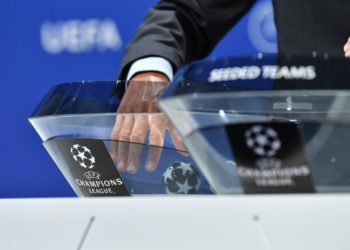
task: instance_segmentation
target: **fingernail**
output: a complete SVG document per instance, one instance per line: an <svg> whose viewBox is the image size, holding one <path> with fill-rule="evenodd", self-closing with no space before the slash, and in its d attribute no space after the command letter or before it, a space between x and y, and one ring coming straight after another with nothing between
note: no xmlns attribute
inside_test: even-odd
<svg viewBox="0 0 350 250"><path fill-rule="evenodd" d="M154 162L150 161L147 162L145 167L147 171L154 171L156 167Z"/></svg>
<svg viewBox="0 0 350 250"><path fill-rule="evenodd" d="M136 173L136 167L135 166L132 162L128 164L126 172L127 171L129 173Z"/></svg>
<svg viewBox="0 0 350 250"><path fill-rule="evenodd" d="M118 161L117 165L117 169L120 171L124 171L124 161Z"/></svg>

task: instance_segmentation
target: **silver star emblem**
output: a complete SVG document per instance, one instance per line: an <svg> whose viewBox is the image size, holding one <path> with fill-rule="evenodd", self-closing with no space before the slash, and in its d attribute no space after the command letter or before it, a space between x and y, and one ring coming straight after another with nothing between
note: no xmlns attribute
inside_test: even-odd
<svg viewBox="0 0 350 250"><path fill-rule="evenodd" d="M182 193L187 194L191 187L188 183L188 182L187 178L186 180L183 184L179 183L177 184L179 188L177 192L178 193Z"/></svg>

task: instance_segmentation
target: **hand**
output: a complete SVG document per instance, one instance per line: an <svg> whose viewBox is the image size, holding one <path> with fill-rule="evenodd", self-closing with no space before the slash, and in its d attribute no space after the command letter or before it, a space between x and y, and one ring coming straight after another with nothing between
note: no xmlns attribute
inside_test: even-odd
<svg viewBox="0 0 350 250"><path fill-rule="evenodd" d="M350 58L350 36L345 44L343 50L344 48L344 53L345 57Z"/></svg>
<svg viewBox="0 0 350 250"><path fill-rule="evenodd" d="M140 160L143 149L143 144L146 138L149 129L149 144L156 147L149 147L145 168L148 171L154 171L159 163L163 145L166 128L168 128L175 146L177 150L185 150L179 138L172 127L169 127L169 123L165 116L159 110L157 106L157 101L169 83L168 79L164 74L156 72L144 72L138 74L131 79L117 112L116 121L112 131L111 139L119 142L112 142L111 150L112 158L117 164L118 171L126 171L130 173L136 173L140 165Z"/></svg>

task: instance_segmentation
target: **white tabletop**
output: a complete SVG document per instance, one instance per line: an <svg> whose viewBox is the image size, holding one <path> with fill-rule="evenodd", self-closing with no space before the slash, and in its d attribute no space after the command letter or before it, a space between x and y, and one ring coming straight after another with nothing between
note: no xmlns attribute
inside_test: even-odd
<svg viewBox="0 0 350 250"><path fill-rule="evenodd" d="M350 194L327 195L320 194L310 195L281 195L197 196L139 196L123 198L80 198L44 199L0 199L0 248L8 250L15 249L57 249L61 250L78 249L205 249L243 249L266 250L274 249L293 250L311 249L324 250L344 250L350 248L349 226L350 222Z"/></svg>

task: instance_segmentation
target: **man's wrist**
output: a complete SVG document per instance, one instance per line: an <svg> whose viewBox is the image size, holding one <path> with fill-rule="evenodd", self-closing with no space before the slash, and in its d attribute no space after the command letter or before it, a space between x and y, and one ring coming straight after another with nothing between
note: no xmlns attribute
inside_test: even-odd
<svg viewBox="0 0 350 250"><path fill-rule="evenodd" d="M138 60L134 62L131 66L127 75L127 80L130 80L134 76L142 72L151 72L151 71L155 72L159 72L163 74L167 77L169 81L172 81L173 75L173 70L170 62L167 60L161 57L147 57Z"/></svg>
<svg viewBox="0 0 350 250"><path fill-rule="evenodd" d="M145 72L140 72L135 74L130 80L133 81L142 81L159 82L163 82L168 83L169 81L168 77L164 74L160 72L154 71L149 71Z"/></svg>

